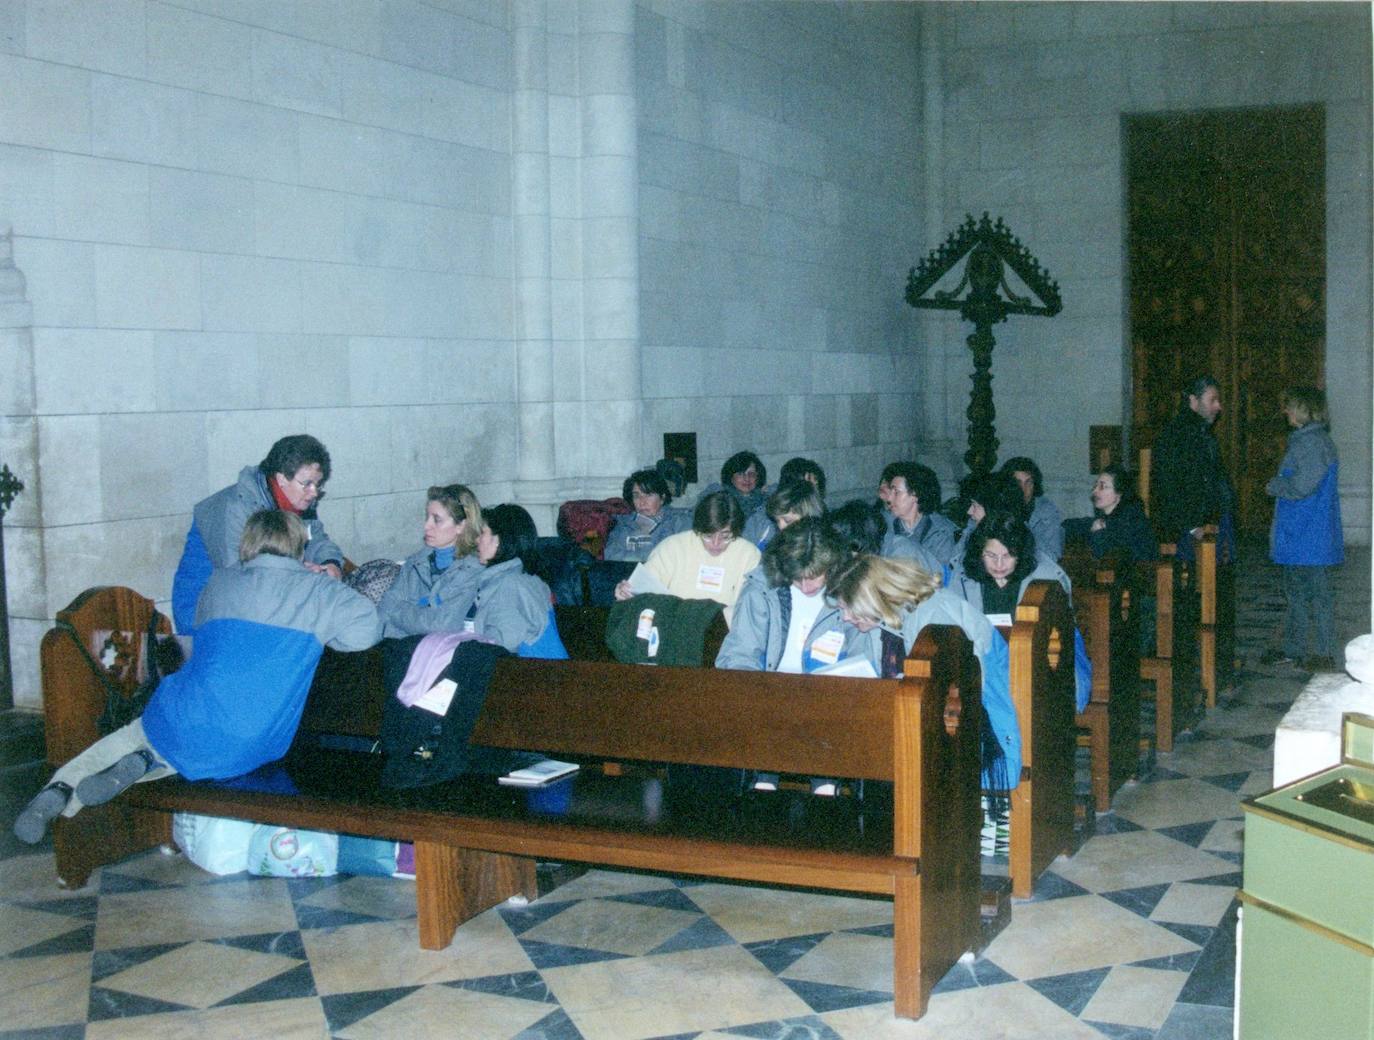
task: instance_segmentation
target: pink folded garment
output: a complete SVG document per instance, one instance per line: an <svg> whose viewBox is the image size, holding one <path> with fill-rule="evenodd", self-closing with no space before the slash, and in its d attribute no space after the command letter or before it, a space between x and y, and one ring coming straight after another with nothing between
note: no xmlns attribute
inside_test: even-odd
<svg viewBox="0 0 1374 1040"><path fill-rule="evenodd" d="M475 633L460 632L437 632L426 635L417 645L410 660L405 677L397 689L396 695L398 700L407 707L412 706L437 680L450 663L457 646L463 642L472 640L489 643L493 641Z"/></svg>

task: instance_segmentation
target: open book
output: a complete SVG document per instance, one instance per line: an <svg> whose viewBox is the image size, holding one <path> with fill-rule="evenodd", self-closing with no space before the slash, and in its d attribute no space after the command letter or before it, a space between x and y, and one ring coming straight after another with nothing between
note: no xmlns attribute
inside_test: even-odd
<svg viewBox="0 0 1374 1040"><path fill-rule="evenodd" d="M577 772L581 768L578 764L549 759L545 759L530 766L515 770L498 778L498 783L509 786L528 787L542 786Z"/></svg>

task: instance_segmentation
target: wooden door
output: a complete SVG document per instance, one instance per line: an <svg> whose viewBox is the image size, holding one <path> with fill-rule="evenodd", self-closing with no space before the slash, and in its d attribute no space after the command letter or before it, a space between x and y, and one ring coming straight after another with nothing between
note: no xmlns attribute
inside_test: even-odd
<svg viewBox="0 0 1374 1040"><path fill-rule="evenodd" d="M1324 112L1320 106L1125 117L1129 319L1133 372L1133 450L1149 445L1178 406L1180 385L1198 374L1211 373L1220 385L1224 410L1216 428L1222 455L1238 491L1237 522L1243 534L1265 533L1273 507L1263 489L1281 457L1288 428L1277 408L1283 387L1301 383L1322 385L1324 368L1325 276Z"/></svg>

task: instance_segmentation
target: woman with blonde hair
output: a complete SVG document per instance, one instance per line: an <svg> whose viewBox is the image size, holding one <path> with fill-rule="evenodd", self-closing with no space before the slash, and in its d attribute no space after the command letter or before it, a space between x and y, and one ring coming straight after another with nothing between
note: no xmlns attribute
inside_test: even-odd
<svg viewBox="0 0 1374 1040"><path fill-rule="evenodd" d="M463 484L429 487L423 529L424 547L409 556L378 605L387 637L401 637L439 631L462 631L469 608L474 604L483 567L476 554L478 539L483 529L482 511L474 493Z"/></svg>

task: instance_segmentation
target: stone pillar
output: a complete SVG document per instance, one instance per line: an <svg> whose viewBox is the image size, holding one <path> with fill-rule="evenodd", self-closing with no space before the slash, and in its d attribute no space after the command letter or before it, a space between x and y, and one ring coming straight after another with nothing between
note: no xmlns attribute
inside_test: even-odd
<svg viewBox="0 0 1374 1040"><path fill-rule="evenodd" d="M26 298L26 279L13 262L11 226L0 222L0 463L6 464L25 487L5 517L4 545L15 706L38 708L41 704L38 651L42 634L50 626L41 522L41 493L39 471L31 307Z"/></svg>
<svg viewBox="0 0 1374 1040"><path fill-rule="evenodd" d="M552 533L551 505L556 501L553 349L552 351L548 59L547 0L517 0L513 3L512 200L515 335L518 414L518 468L514 497L529 508L542 532Z"/></svg>
<svg viewBox="0 0 1374 1040"><path fill-rule="evenodd" d="M581 172L584 397L581 424L586 463L584 484L589 494L619 494L623 479L635 466L653 462L639 457L642 404L639 343L638 183L635 60L635 6L633 0L581 0L578 6L581 134L582 149Z"/></svg>

